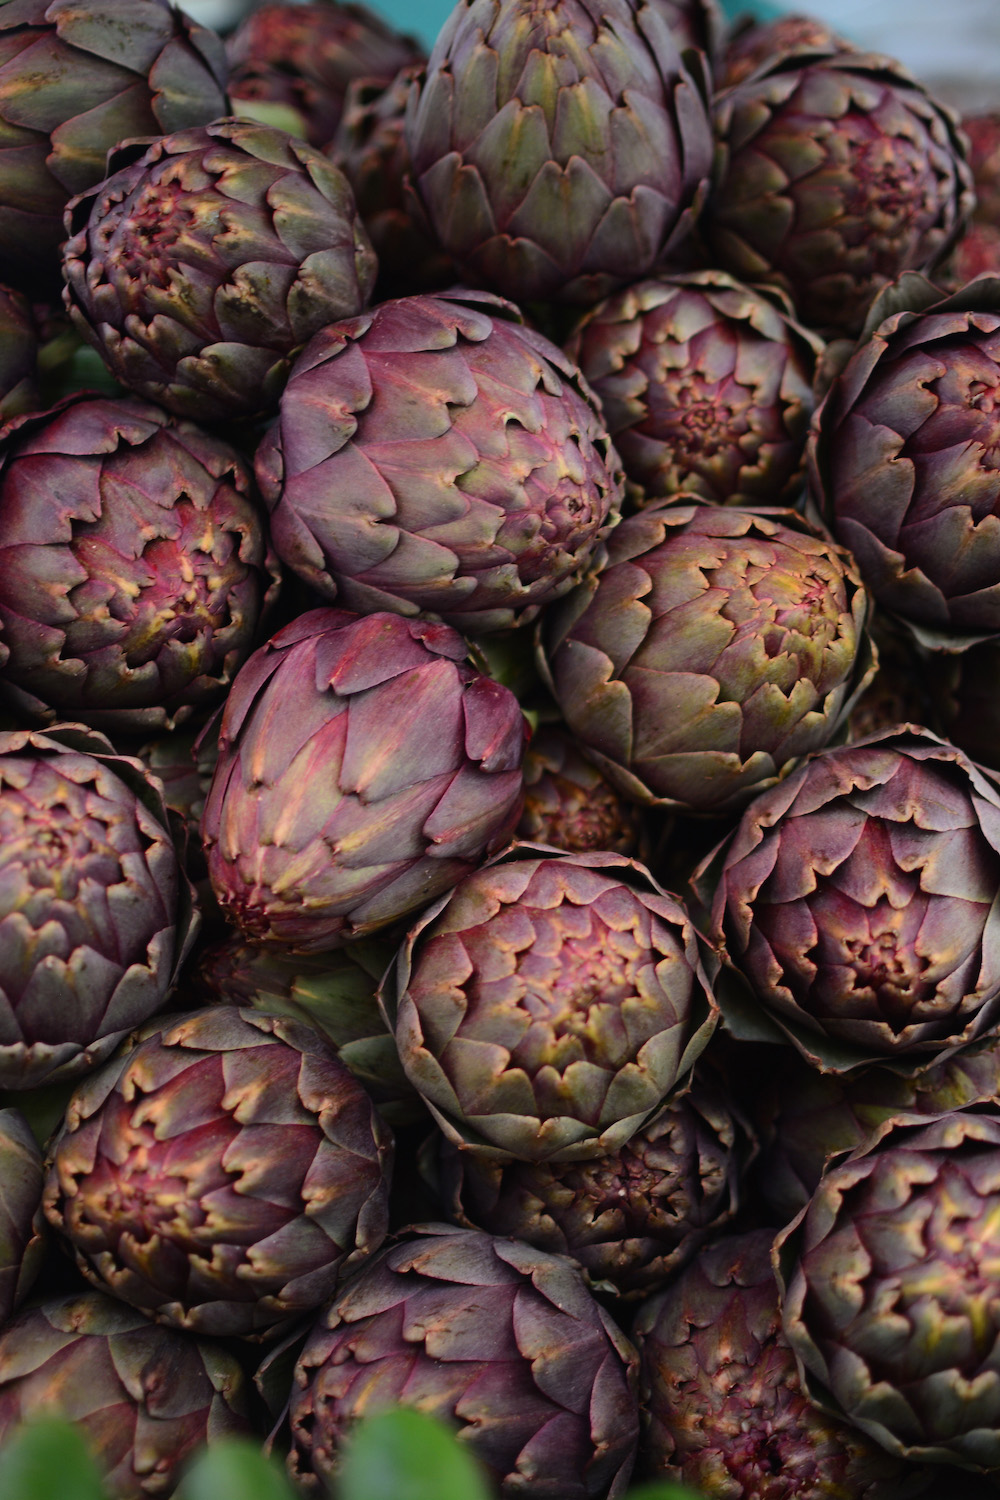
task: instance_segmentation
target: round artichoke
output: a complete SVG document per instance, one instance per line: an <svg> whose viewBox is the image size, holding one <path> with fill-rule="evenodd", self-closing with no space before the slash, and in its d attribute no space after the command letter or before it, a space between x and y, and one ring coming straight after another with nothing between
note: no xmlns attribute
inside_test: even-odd
<svg viewBox="0 0 1000 1500"><path fill-rule="evenodd" d="M45 412L22 418L7 428L0 446L0 685L23 718L76 718L110 733L172 727L221 698L256 642L259 624L281 578L255 501L248 466L230 444L145 402L80 394Z"/></svg>
<svg viewBox="0 0 1000 1500"><path fill-rule="evenodd" d="M302 615L253 655L237 676L221 721L219 758L203 816L202 829L211 882L222 909L251 941L303 953L322 951L384 927L425 906L508 841L520 815L526 725L513 694L468 664L466 642L448 627L379 612L362 617L338 610L315 610Z"/></svg>
<svg viewBox="0 0 1000 1500"><path fill-rule="evenodd" d="M42 1154L24 1116L15 1108L0 1109L0 1328L7 1324L30 1290L41 1267L44 1251L44 1238L36 1217L41 1202L44 1174Z"/></svg>
<svg viewBox="0 0 1000 1500"><path fill-rule="evenodd" d="M566 348L596 393L627 475L650 496L670 496L682 490L722 504L781 504L794 502L802 480L805 444L813 408L813 379L823 342L791 318L776 296L742 285L724 273L712 270L646 280L613 295L587 315Z"/></svg>
<svg viewBox="0 0 1000 1500"><path fill-rule="evenodd" d="M37 333L27 299L20 292L0 284L0 426L23 413L36 408L39 403L37 384L37 364L38 344Z"/></svg>
<svg viewBox="0 0 1000 1500"><path fill-rule="evenodd" d="M815 1066L832 1073L888 1058L926 1064L997 1027L1000 1008L1000 780L928 731L905 726L812 757L806 764L752 802L720 857L711 930L727 961L747 979L753 996L733 996L732 1023L773 1041L775 1024Z"/></svg>
<svg viewBox="0 0 1000 1500"><path fill-rule="evenodd" d="M704 966L710 952L681 903L662 891L642 865L614 854L560 855L540 846L518 845L465 879L454 892L427 909L411 930L380 991L404 1069L449 1138L497 1160L572 1161L615 1152L639 1130L686 1074L707 1043L715 1022L714 1000Z"/></svg>
<svg viewBox="0 0 1000 1500"><path fill-rule="evenodd" d="M641 838L640 814L578 750L573 736L554 726L543 726L533 737L524 760L525 805L516 835L523 841L548 845L573 853L610 852L627 855L637 853Z"/></svg>
<svg viewBox="0 0 1000 1500"><path fill-rule="evenodd" d="M147 1026L130 1048L75 1091L54 1146L44 1194L45 1217L72 1247L79 1268L91 1282L164 1324L214 1336L269 1336L277 1326L329 1299L340 1276L382 1245L388 1225L388 1188L393 1152L393 1139L364 1090L313 1028L284 1017L221 1005Z"/></svg>
<svg viewBox="0 0 1000 1500"><path fill-rule="evenodd" d="M267 414L275 409L293 357L319 328L362 310L374 285L377 263L347 181L324 155L284 132L247 121L223 118L204 128L122 146L109 160L109 177L68 206L64 266L67 305L77 327L123 385L181 415L204 421Z"/></svg>
<svg viewBox="0 0 1000 1500"><path fill-rule="evenodd" d="M103 180L107 152L124 139L160 134L206 124L226 112L226 61L220 39L166 0L101 0L101 5L80 5L77 0L20 0L0 6L0 263L9 262L21 273L57 273L57 249L63 238L63 210L69 198Z"/></svg>
<svg viewBox="0 0 1000 1500"><path fill-rule="evenodd" d="M198 929L192 890L178 861L158 783L137 760L116 755L105 737L76 726L59 726L50 733L5 732L0 739L0 1088L23 1089L81 1074L106 1058L130 1029L146 1020L163 1005Z"/></svg>
<svg viewBox="0 0 1000 1500"><path fill-rule="evenodd" d="M615 1500L623 1495L633 1463L638 1433L634 1351L569 1262L510 1239L430 1224L417 1237L384 1252L347 1283L310 1336L296 1366L290 1409L292 1442L288 1469L308 1494L319 1494L334 1471L342 1439L357 1418L400 1402L460 1425L457 1438L485 1465L503 1500Z"/></svg>
<svg viewBox="0 0 1000 1500"><path fill-rule="evenodd" d="M547 299L592 303L626 282L648 275L689 232L707 188L713 148L707 85L697 53L681 57L659 0L485 0L468 0L454 8L432 51L423 85L412 99L406 125L414 182L439 241L469 279L518 300Z"/></svg>
<svg viewBox="0 0 1000 1500"><path fill-rule="evenodd" d="M319 333L297 361L281 401L279 418L256 453L257 480L272 514L271 535L281 558L325 597L364 612L389 608L410 615L429 610L467 631L485 631L525 622L579 579L617 513L621 494L618 464L593 395L558 347L524 325L517 309L486 293L459 292L397 299Z"/></svg>
<svg viewBox="0 0 1000 1500"><path fill-rule="evenodd" d="M746 281L776 285L790 295L803 323L832 333L857 334L875 294L906 269L928 269L945 256L973 205L972 180L957 119L892 59L876 54L834 50L796 52L780 57L722 94L716 103L716 128L721 144L719 177L706 218L705 231L717 264Z"/></svg>
<svg viewBox="0 0 1000 1500"><path fill-rule="evenodd" d="M724 89L742 82L760 67L773 65L774 61L805 50L827 53L843 53L855 50L850 43L816 18L808 15L789 14L764 22L752 22L737 29L730 39L722 62L719 86Z"/></svg>
<svg viewBox="0 0 1000 1500"><path fill-rule="evenodd" d="M612 783L634 800L716 815L740 805L782 776L795 759L828 743L872 672L865 629L868 599L850 556L790 511L746 511L681 501L655 503L625 520L608 539L609 564L547 613L544 642L551 685L565 721Z"/></svg>
<svg viewBox="0 0 1000 1500"><path fill-rule="evenodd" d="M234 1356L222 1347L154 1326L144 1317L104 1294L89 1291L50 1299L21 1314L0 1333L0 1443L11 1437L20 1423L56 1415L80 1428L101 1472L105 1494L117 1500L172 1496L185 1464L208 1442L251 1435L244 1376Z"/></svg>

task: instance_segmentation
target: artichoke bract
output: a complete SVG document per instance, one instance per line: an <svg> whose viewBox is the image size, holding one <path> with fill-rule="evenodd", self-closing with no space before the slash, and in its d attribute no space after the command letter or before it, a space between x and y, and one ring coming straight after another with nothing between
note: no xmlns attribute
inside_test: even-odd
<svg viewBox="0 0 1000 1500"><path fill-rule="evenodd" d="M465 631L487 631L532 620L541 606L578 582L619 509L622 477L597 404L578 371L555 344L525 326L517 309L489 294L460 292L396 299L319 333L296 362L281 400L279 419L262 441L255 460L259 484L271 514L271 537L281 558L323 596L356 610L430 611Z"/></svg>
<svg viewBox="0 0 1000 1500"><path fill-rule="evenodd" d="M28 301L22 294L7 286L0 285L0 425L38 406L37 371L38 338Z"/></svg>
<svg viewBox="0 0 1000 1500"><path fill-rule="evenodd" d="M0 263L8 262L22 273L56 273L66 200L103 180L107 152L125 138L157 135L208 123L226 112L226 60L220 38L165 0L102 0L101 5L81 5L74 0L18 0L0 6Z"/></svg>
<svg viewBox="0 0 1000 1500"><path fill-rule="evenodd" d="M324 155L287 133L248 121L221 119L205 127L123 145L108 158L109 177L68 205L64 253L65 299L76 326L123 385L181 415L204 421L268 414L275 409L293 357L322 326L362 310L374 285L377 262L346 179Z"/></svg>
<svg viewBox="0 0 1000 1500"><path fill-rule="evenodd" d="M900 64L879 54L831 51L790 52L721 94L716 101L716 130L720 140L718 174L705 221L705 232L717 264L743 280L776 285L790 295L802 321L829 333L856 335L877 292L904 271L930 269L945 256L974 204L971 175L956 115L933 99Z"/></svg>
<svg viewBox="0 0 1000 1500"><path fill-rule="evenodd" d="M516 300L550 299L588 303L653 270L688 235L707 188L712 152L707 82L698 53L681 56L662 7L652 0L558 0L544 7L533 0L459 0L440 33L428 63L425 81L412 100L406 124L415 187L441 244L469 279Z"/></svg>
<svg viewBox="0 0 1000 1500"><path fill-rule="evenodd" d="M326 609L307 612L272 638L240 671L227 700L220 728L220 755L201 823L209 871L220 907L251 941L303 953L325 951L390 924L428 904L509 841L520 814L526 725L514 695L468 663L466 642L449 627L383 613L364 616Z"/></svg>
<svg viewBox="0 0 1000 1500"><path fill-rule="evenodd" d="M345 1286L310 1336L296 1366L290 1409L292 1440L288 1469L309 1495L322 1493L335 1468L342 1440L358 1417L397 1404L411 1404L458 1426L458 1438L485 1465L502 1499L616 1500L623 1495L633 1463L638 1433L634 1350L586 1288L579 1271L562 1256L552 1256L514 1240L443 1226L422 1226L419 1236L385 1251Z"/></svg>
<svg viewBox="0 0 1000 1500"><path fill-rule="evenodd" d="M735 31L727 45L720 70L719 87L725 89L743 81L762 66L770 66L775 59L806 50L841 53L854 50L849 42L811 15L783 15L765 22L753 22Z"/></svg>
<svg viewBox="0 0 1000 1500"><path fill-rule="evenodd" d="M596 393L627 475L650 496L669 496L682 490L722 504L783 504L795 501L804 470L804 449L814 405L813 381L823 342L791 318L779 299L760 289L748 288L720 271L705 271L646 280L613 295L587 315L566 347Z"/></svg>
<svg viewBox="0 0 1000 1500"><path fill-rule="evenodd" d="M8 1440L20 1423L58 1416L80 1428L104 1480L101 1492L116 1500L141 1500L172 1495L186 1463L209 1442L252 1436L245 1377L235 1357L222 1346L160 1328L113 1298L88 1291L47 1300L23 1313L0 1332L0 1443Z"/></svg>
<svg viewBox="0 0 1000 1500"><path fill-rule="evenodd" d="M7 732L0 735L0 1069L0 1088L21 1089L75 1076L107 1058L124 1035L163 1007L199 925L192 889L180 865L159 786L138 760L116 755L105 737L77 726L56 726L51 733Z"/></svg>
<svg viewBox="0 0 1000 1500"><path fill-rule="evenodd" d="M24 1117L17 1108L0 1109L0 1327L8 1323L14 1312L29 1292L41 1267L44 1251L44 1240L36 1216L41 1202L44 1174L42 1153Z"/></svg>
<svg viewBox="0 0 1000 1500"><path fill-rule="evenodd" d="M722 52L726 29L726 22L718 0L653 0L653 4L667 22L676 43L682 51L692 48L697 48L706 54L710 61L715 62Z"/></svg>
<svg viewBox="0 0 1000 1500"><path fill-rule="evenodd" d="M1000 470L997 466L997 403L1000 398L1000 277L982 277L947 299L925 278L910 275L891 288L873 306L863 340L833 384L815 417L808 450L812 496L840 540L853 552L865 580L878 602L926 646L955 650L1000 633Z"/></svg>
<svg viewBox="0 0 1000 1500"><path fill-rule="evenodd" d="M641 864L612 853L560 854L540 846L519 845L467 877L452 894L431 907L412 928L379 992L405 1069L449 1139L498 1160L567 1161L603 1156L624 1146L684 1078L708 1042L717 1017L706 967L712 954L681 903L660 888Z"/></svg>
<svg viewBox="0 0 1000 1500"><path fill-rule="evenodd" d="M622 522L608 540L608 566L549 609L543 629L544 660L558 705L570 729L613 784L634 800L709 814L728 813L777 780L796 758L828 744L873 671L867 633L868 597L849 554L789 510L753 511L676 499L654 503Z"/></svg>
<svg viewBox="0 0 1000 1500"><path fill-rule="evenodd" d="M577 853L604 851L627 855L637 853L641 837L640 814L579 751L573 736L555 726L543 726L533 737L524 760L525 806L517 831L519 839Z"/></svg>
<svg viewBox="0 0 1000 1500"><path fill-rule="evenodd" d="M7 426L0 443L0 688L21 716L45 720L72 718L114 734L173 727L220 699L257 642L262 615L277 592L281 573L270 549L248 465L228 443L135 398L114 399L81 395Z"/></svg>
<svg viewBox="0 0 1000 1500"><path fill-rule="evenodd" d="M340 1275L379 1248L386 1234L394 1140L364 1090L314 1028L284 1017L218 1005L145 1028L130 1048L75 1091L54 1145L44 1195L45 1217L72 1247L79 1268L94 1284L169 1326L220 1336L266 1337L291 1318L318 1306L332 1295Z"/></svg>
<svg viewBox="0 0 1000 1500"><path fill-rule="evenodd" d="M817 1409L801 1386L792 1352L782 1333L776 1283L769 1257L774 1230L762 1229L717 1240L668 1289L642 1306L633 1332L640 1351L640 1395L649 1419L644 1444L647 1469L659 1478L689 1485L706 1500L896 1500L920 1493L930 1481L926 1470L899 1462L855 1429Z"/></svg>
<svg viewBox="0 0 1000 1500"><path fill-rule="evenodd" d="M1000 1256L1000 1200L996 1168L1000 1134L1000 1114L994 1101L925 1118L902 1114L887 1120L861 1148L828 1169L806 1208L776 1239L774 1251L782 1294L784 1334L794 1349L809 1394L893 1453L912 1459L989 1471L1000 1467L1000 1402L994 1365L1000 1324L995 1293L995 1267Z"/></svg>
<svg viewBox="0 0 1000 1500"><path fill-rule="evenodd" d="M842 1072L865 1062L892 1060L924 1065L995 1029L1000 1019L1000 779L927 730L903 726L817 755L749 805L731 839L718 856L718 879L712 909L712 935L727 961L747 980L753 995L733 997L732 1023L773 1040L775 1026L823 1071ZM714 861L701 870L707 882Z"/></svg>

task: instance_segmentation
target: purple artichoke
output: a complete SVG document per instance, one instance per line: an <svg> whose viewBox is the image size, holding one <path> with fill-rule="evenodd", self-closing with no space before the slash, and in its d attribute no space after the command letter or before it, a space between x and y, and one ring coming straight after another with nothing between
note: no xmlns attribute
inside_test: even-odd
<svg viewBox="0 0 1000 1500"><path fill-rule="evenodd" d="M555 345L524 325L517 309L488 294L458 292L398 299L320 333L297 361L282 399L279 419L258 448L256 467L261 490L272 512L271 533L280 557L322 595L363 612L391 608L407 615L429 610L468 631L487 631L527 621L581 578L618 510L621 491L617 460L593 396L575 368Z"/></svg>
<svg viewBox="0 0 1000 1500"><path fill-rule="evenodd" d="M718 0L651 0L655 7L667 22L678 48L682 51L692 48L702 50L714 64L722 52L726 28L725 18Z"/></svg>
<svg viewBox="0 0 1000 1500"><path fill-rule="evenodd" d="M724 90L742 82L761 67L769 67L776 61L806 50L827 53L846 53L855 50L850 43L815 17L790 13L765 22L752 22L737 29L730 39L722 62L719 86Z"/></svg>
<svg viewBox="0 0 1000 1500"><path fill-rule="evenodd" d="M640 814L593 765L580 754L573 736L557 727L543 726L533 738L524 759L525 805L516 835L523 841L549 845L572 853L609 852L631 856L638 850L641 839Z"/></svg>
<svg viewBox="0 0 1000 1500"><path fill-rule="evenodd" d="M76 325L123 385L181 415L204 421L265 414L275 409L293 357L318 329L357 312L366 304L376 276L376 259L346 179L323 154L282 131L235 119L222 119L208 126L124 146L109 159L110 176L67 208L68 241L64 249L65 298Z"/></svg>
<svg viewBox="0 0 1000 1500"><path fill-rule="evenodd" d="M525 723L513 694L468 664L466 643L448 627L382 613L361 617L338 610L317 610L302 615L253 655L236 678L221 722L219 759L201 825L211 878L220 906L251 941L303 953L328 950L395 922L433 901L509 840L521 812Z"/></svg>
<svg viewBox="0 0 1000 1500"><path fill-rule="evenodd" d="M297 1363L290 1412L293 1444L288 1469L308 1494L320 1494L334 1471L341 1441L357 1418L395 1404L412 1404L459 1426L458 1438L485 1465L503 1500L616 1500L625 1492L638 1437L634 1351L569 1262L515 1241L429 1224L414 1239L387 1250L347 1284L312 1332Z"/></svg>
<svg viewBox="0 0 1000 1500"><path fill-rule="evenodd" d="M30 1290L41 1267L44 1251L44 1239L37 1215L41 1202L44 1174L42 1154L27 1121L18 1109L0 1108L0 1328L7 1324Z"/></svg>
<svg viewBox="0 0 1000 1500"><path fill-rule="evenodd" d="M0 285L0 426L25 412L35 409L39 403L37 384L38 336L27 299L10 287Z"/></svg>

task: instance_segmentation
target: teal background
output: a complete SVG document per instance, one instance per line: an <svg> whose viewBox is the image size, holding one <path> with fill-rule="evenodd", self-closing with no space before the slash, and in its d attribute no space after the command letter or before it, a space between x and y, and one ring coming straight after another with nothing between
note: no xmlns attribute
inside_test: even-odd
<svg viewBox="0 0 1000 1500"><path fill-rule="evenodd" d="M452 7L452 0L368 0L369 5L400 29L420 38L427 47L431 45ZM749 12L768 17L780 14L781 6L762 0L722 0L724 10L730 17Z"/></svg>

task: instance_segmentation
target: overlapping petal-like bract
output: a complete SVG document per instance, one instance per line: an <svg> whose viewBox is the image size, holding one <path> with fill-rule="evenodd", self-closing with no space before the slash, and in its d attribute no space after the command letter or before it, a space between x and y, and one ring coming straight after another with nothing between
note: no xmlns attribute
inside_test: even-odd
<svg viewBox="0 0 1000 1500"><path fill-rule="evenodd" d="M517 301L545 299L593 303L618 286L650 273L689 232L706 190L712 152L707 82L696 53L681 57L660 0L475 0L461 0L438 36L423 85L412 101L406 124L415 186L441 244L471 279Z"/></svg>
<svg viewBox="0 0 1000 1500"><path fill-rule="evenodd" d="M676 43L681 50L696 48L704 52L712 63L716 62L722 52L726 30L726 22L718 0L653 0L653 4L667 22Z"/></svg>
<svg viewBox="0 0 1000 1500"><path fill-rule="evenodd" d="M220 732L220 755L201 823L209 871L221 908L251 941L301 953L320 952L384 927L425 906L507 843L520 816L526 724L513 694L468 663L466 642L447 626L381 613L361 617L339 610L314 610L285 627L242 668L227 700Z"/></svg>
<svg viewBox="0 0 1000 1500"><path fill-rule="evenodd" d="M28 301L21 293L7 286L0 285L0 425L25 412L36 408L39 403L37 387L37 368L38 338Z"/></svg>
<svg viewBox="0 0 1000 1500"><path fill-rule="evenodd" d="M550 1255L513 1240L445 1226L425 1226L419 1236L385 1251L347 1284L311 1334L297 1364L290 1409L292 1440L289 1469L308 1494L320 1494L332 1475L342 1440L356 1418L396 1404L411 1404L457 1426L459 1440L483 1462L502 1500L618 1500L625 1492L638 1438L634 1350L584 1285L580 1272L563 1257Z"/></svg>
<svg viewBox="0 0 1000 1500"><path fill-rule="evenodd" d="M256 455L257 478L272 513L271 532L280 557L322 595L357 610L431 611L467 631L487 631L525 622L579 580L619 510L621 474L596 401L576 368L555 344L524 325L518 309L489 294L460 292L395 299L319 333L294 365L277 420Z"/></svg>
<svg viewBox="0 0 1000 1500"><path fill-rule="evenodd" d="M169 1326L220 1336L266 1337L284 1322L323 1303L334 1292L339 1276L379 1248L386 1234L393 1141L367 1094L315 1029L290 1019L230 1006L215 1006L148 1026L130 1049L75 1091L53 1151L43 1199L47 1219L70 1243L80 1269L94 1284Z"/></svg>
<svg viewBox="0 0 1000 1500"><path fill-rule="evenodd" d="M27 1121L18 1109L5 1108L0 1111L0 1329L7 1323L30 1290L41 1267L44 1251L44 1238L36 1217L41 1202L44 1173L42 1154Z"/></svg>
<svg viewBox="0 0 1000 1500"><path fill-rule="evenodd" d="M547 616L543 645L554 693L567 724L611 781L634 800L714 814L727 812L776 781L796 758L828 744L872 670L865 628L869 601L850 555L789 510L753 511L676 501L654 503L624 521L608 540L609 565L553 607Z"/></svg>
<svg viewBox="0 0 1000 1500"><path fill-rule="evenodd" d="M814 1064L826 1071L846 1071L860 1063L893 1059L925 1064L995 1029L1000 1021L1000 780L928 731L904 726L819 754L750 804L723 854L712 912L712 935L751 988L750 1017L769 1016Z"/></svg>
<svg viewBox="0 0 1000 1500"><path fill-rule="evenodd" d="M706 969L711 954L680 901L662 891L642 865L614 854L560 855L539 846L515 845L511 851L467 877L453 894L431 907L414 926L382 984L382 999L408 1076L450 1139L498 1160L573 1161L602 1156L625 1145L676 1087L709 1041L716 1015Z"/></svg>
<svg viewBox="0 0 1000 1500"><path fill-rule="evenodd" d="M581 754L572 735L556 726L543 725L533 737L524 760L525 806L517 831L519 839L577 853L604 851L627 855L638 852L642 832L638 810Z"/></svg>
<svg viewBox="0 0 1000 1500"><path fill-rule="evenodd" d="M275 409L293 357L319 329L366 306L378 265L346 179L322 153L283 131L239 119L220 119L205 127L124 145L109 158L109 177L69 205L64 262L67 303L76 325L122 384L178 414L204 421L268 414Z"/></svg>
<svg viewBox="0 0 1000 1500"><path fill-rule="evenodd" d="M775 60L806 49L825 52L850 52L852 45L815 17L799 14L791 14L745 25L734 32L727 46L720 71L719 88L724 89L740 83L762 66L770 66Z"/></svg>

